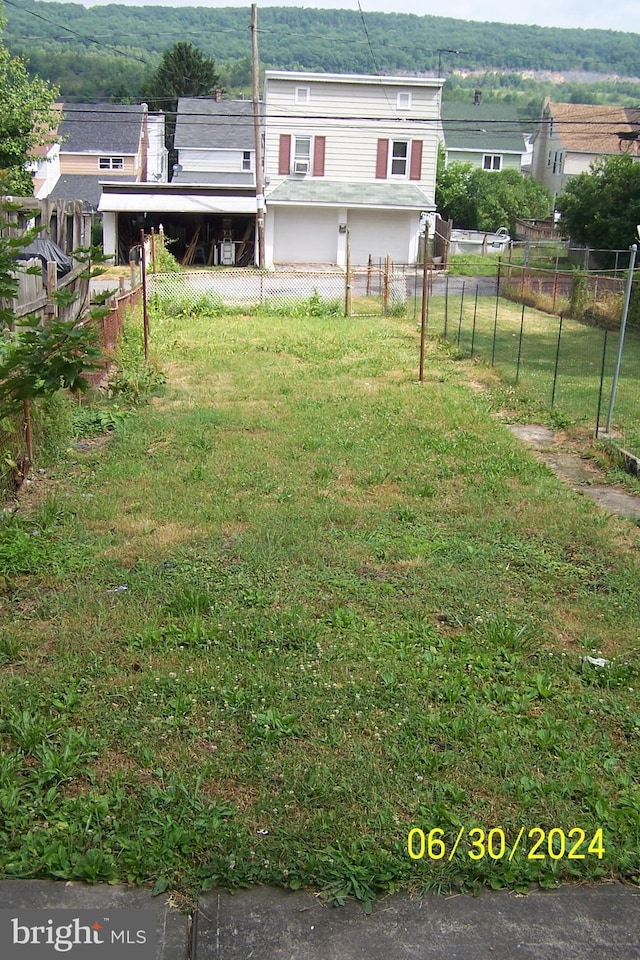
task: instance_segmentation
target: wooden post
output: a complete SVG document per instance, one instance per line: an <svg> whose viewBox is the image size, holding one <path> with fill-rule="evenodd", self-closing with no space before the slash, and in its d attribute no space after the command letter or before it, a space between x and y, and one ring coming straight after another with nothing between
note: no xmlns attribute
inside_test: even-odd
<svg viewBox="0 0 640 960"><path fill-rule="evenodd" d="M58 316L58 307L54 296L57 291L58 286L57 263L49 261L47 264L47 279L46 283L47 297L49 301L48 308L49 316L53 318Z"/></svg>
<svg viewBox="0 0 640 960"><path fill-rule="evenodd" d="M143 302L143 330L144 352L145 361L148 360L148 349L149 329L147 303L146 274L146 265L145 242L144 230L142 229L140 233L141 247L141 271Z"/></svg>
<svg viewBox="0 0 640 960"><path fill-rule="evenodd" d="M131 255L129 266L130 266L130 284L132 291L137 286L136 269L135 261Z"/></svg>
<svg viewBox="0 0 640 960"><path fill-rule="evenodd" d="M390 293L390 255L387 255L385 262L384 282L383 299L383 309L385 313L388 310Z"/></svg>
<svg viewBox="0 0 640 960"><path fill-rule="evenodd" d="M32 429L30 405L29 399L25 399L23 402L23 406L25 422L25 435L27 458L27 463L24 469L24 475L26 476L33 461L33 452Z"/></svg>

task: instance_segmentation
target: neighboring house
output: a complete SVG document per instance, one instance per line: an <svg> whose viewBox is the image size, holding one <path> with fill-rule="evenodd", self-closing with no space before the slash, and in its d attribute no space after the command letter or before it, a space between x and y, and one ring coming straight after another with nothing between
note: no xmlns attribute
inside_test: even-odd
<svg viewBox="0 0 640 960"><path fill-rule="evenodd" d="M265 242L267 267L277 263L323 263L344 266L347 260L347 239L352 264L366 264L369 258L391 257L395 262L414 263L418 257L419 237L426 216L435 210L435 185L442 79L330 74L267 70L265 76Z"/></svg>
<svg viewBox="0 0 640 960"><path fill-rule="evenodd" d="M256 212L255 143L252 102L224 100L217 98L179 98L174 143L178 156L170 184L148 186L105 183L99 207L103 215L105 254L117 253L121 261L128 255L128 249L139 241L140 227L148 232L162 225L165 236L171 241L170 251L180 260L197 265L237 264L252 265L255 259L254 245Z"/></svg>
<svg viewBox="0 0 640 960"><path fill-rule="evenodd" d="M482 104L444 101L442 105L442 124L446 167L455 162L471 163L475 167L494 172L510 169L521 171L527 149L516 109L510 105L493 102Z"/></svg>
<svg viewBox="0 0 640 960"><path fill-rule="evenodd" d="M146 104L84 104L64 103L63 118L59 126L60 148L60 177L50 195L57 199L82 199L90 209L97 209L100 196L100 181L115 179L132 182L146 180L148 141Z"/></svg>
<svg viewBox="0 0 640 960"><path fill-rule="evenodd" d="M225 100L218 98L180 98L178 102L174 145L179 157L171 178L174 183L203 183L223 185L255 186L255 142L252 101L244 100Z"/></svg>
<svg viewBox="0 0 640 960"><path fill-rule="evenodd" d="M589 171L592 162L600 157L615 156L625 153L640 159L640 109L623 107L556 103L546 98L543 105L541 121L534 135L532 173L555 196L561 192L570 176Z"/></svg>
<svg viewBox="0 0 640 960"><path fill-rule="evenodd" d="M60 176L60 144L57 142L37 147L32 152L32 161L30 165L33 182L33 194L36 199L44 199L51 194Z"/></svg>

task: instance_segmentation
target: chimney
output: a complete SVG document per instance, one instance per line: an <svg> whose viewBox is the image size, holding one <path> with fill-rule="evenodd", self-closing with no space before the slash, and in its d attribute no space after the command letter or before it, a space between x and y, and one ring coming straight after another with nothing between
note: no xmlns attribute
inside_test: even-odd
<svg viewBox="0 0 640 960"><path fill-rule="evenodd" d="M220 88L216 88L215 91L215 101L219 103L222 99L222 89Z"/></svg>

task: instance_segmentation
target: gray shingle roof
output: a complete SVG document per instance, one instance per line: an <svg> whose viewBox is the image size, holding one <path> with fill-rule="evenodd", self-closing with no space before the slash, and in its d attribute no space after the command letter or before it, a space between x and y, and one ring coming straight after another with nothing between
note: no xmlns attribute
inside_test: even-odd
<svg viewBox="0 0 640 960"><path fill-rule="evenodd" d="M63 107L63 119L59 128L59 133L62 138L61 148L62 152L81 153L101 153L135 155L139 148L144 109L142 105L120 104L95 104L65 103Z"/></svg>
<svg viewBox="0 0 640 960"><path fill-rule="evenodd" d="M208 98L180 98L178 102L175 141L175 148L202 148L254 150L253 103L248 100L217 100Z"/></svg>
<svg viewBox="0 0 640 960"><path fill-rule="evenodd" d="M493 103L479 104L445 101L442 105L442 117L444 137L447 149L470 150L488 150L492 152L508 152L525 153L525 147L519 119L516 109L508 104Z"/></svg>
<svg viewBox="0 0 640 960"><path fill-rule="evenodd" d="M107 179L103 176L79 175L61 175L50 195L51 199L72 200L82 200L89 209L97 210L101 194L100 180ZM136 180L133 176L118 177L118 182L132 182Z"/></svg>
<svg viewBox="0 0 640 960"><path fill-rule="evenodd" d="M415 209L433 209L434 205L425 192L416 185L407 183L337 182L315 178L304 180L285 180L267 194L267 202L308 203L347 206L368 206Z"/></svg>

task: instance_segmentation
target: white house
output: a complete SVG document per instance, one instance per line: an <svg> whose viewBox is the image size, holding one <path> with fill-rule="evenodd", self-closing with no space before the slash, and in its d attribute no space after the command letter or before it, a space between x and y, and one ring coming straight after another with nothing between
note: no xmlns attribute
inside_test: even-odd
<svg viewBox="0 0 640 960"><path fill-rule="evenodd" d="M225 100L218 98L179 98L174 144L179 160L173 172L172 182L183 183L216 184L222 186L238 185L243 187L255 186L255 147L253 105L249 100Z"/></svg>
<svg viewBox="0 0 640 960"><path fill-rule="evenodd" d="M395 262L412 263L417 260L420 231L426 215L435 211L435 182L442 79L313 73L267 70L265 76L264 102L265 118L265 250L267 267L280 263L323 263L345 266L348 240L353 265L388 256Z"/></svg>

